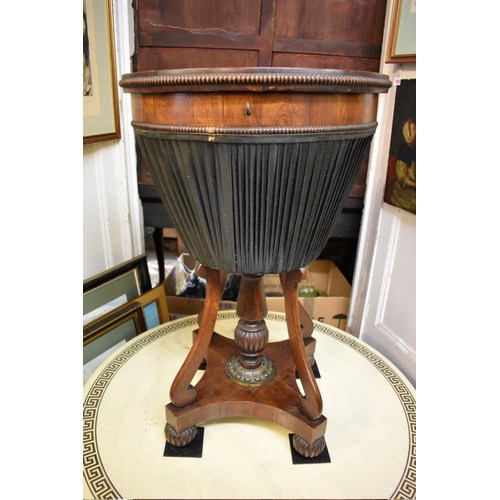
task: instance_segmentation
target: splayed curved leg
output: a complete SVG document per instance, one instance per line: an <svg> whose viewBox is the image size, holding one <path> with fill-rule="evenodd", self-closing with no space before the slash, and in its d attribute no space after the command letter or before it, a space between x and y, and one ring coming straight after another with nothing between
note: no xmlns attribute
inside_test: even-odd
<svg viewBox="0 0 500 500"><path fill-rule="evenodd" d="M301 269L285 273L284 281L285 307L287 326L293 357L298 374L303 386L305 396L300 399L299 406L302 413L309 419L314 420L318 419L321 415L322 411L322 398L318 387L305 349L299 313L298 290L298 283L308 277L308 268Z"/></svg>
<svg viewBox="0 0 500 500"><path fill-rule="evenodd" d="M203 314L201 315L200 326L192 347L171 386L170 395L171 400L174 405L181 408L190 404L196 399L196 390L191 386L191 382L198 368L206 355L215 326L222 289L223 276L221 271L207 267L203 265L197 265L196 271L198 275L207 280L206 295L206 299Z"/></svg>
<svg viewBox="0 0 500 500"><path fill-rule="evenodd" d="M305 340L311 337L314 330L314 326L311 318L304 308L300 302L298 302L298 310L301 330L303 339ZM280 281L283 292L285 290L286 272L280 273Z"/></svg>

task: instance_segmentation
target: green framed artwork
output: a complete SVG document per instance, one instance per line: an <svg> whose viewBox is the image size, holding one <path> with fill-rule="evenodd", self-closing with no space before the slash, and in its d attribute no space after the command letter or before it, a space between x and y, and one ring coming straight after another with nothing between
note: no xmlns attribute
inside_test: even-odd
<svg viewBox="0 0 500 500"><path fill-rule="evenodd" d="M86 325L117 308L135 299L152 288L147 262L147 254L142 254L115 267L88 279L83 282L83 325Z"/></svg>
<svg viewBox="0 0 500 500"><path fill-rule="evenodd" d="M169 321L169 316L165 290L162 283L138 297L136 300L141 305L143 312L147 330Z"/></svg>
<svg viewBox="0 0 500 500"><path fill-rule="evenodd" d="M395 63L416 62L416 0L394 0L389 33L386 63Z"/></svg>
<svg viewBox="0 0 500 500"><path fill-rule="evenodd" d="M129 302L92 322L84 327L83 332L83 382L85 383L96 368L115 351L124 344L146 330L146 325L143 306L138 302Z"/></svg>
<svg viewBox="0 0 500 500"><path fill-rule="evenodd" d="M132 301L118 307L83 326L83 373L85 382L95 369L117 349L132 339L137 335L145 331L158 326L168 321L169 317L165 291L162 284L144 293Z"/></svg>
<svg viewBox="0 0 500 500"><path fill-rule="evenodd" d="M83 0L83 144L118 139L120 138L120 132L117 87L112 0Z"/></svg>
<svg viewBox="0 0 500 500"><path fill-rule="evenodd" d="M116 330L122 325L132 319L134 326L133 333L136 335L146 330L146 324L144 316L144 311L140 303L135 301L128 303L101 317L87 325L83 329L83 345L85 346L108 334L111 330Z"/></svg>
<svg viewBox="0 0 500 500"><path fill-rule="evenodd" d="M83 379L84 383L98 366L119 347L147 329L166 321L168 314L165 295L163 290L152 289L147 260L145 253L88 279L83 282Z"/></svg>

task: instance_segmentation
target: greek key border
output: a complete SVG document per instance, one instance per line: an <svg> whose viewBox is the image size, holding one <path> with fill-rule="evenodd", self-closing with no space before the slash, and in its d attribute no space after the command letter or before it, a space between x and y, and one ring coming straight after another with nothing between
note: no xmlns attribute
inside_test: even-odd
<svg viewBox="0 0 500 500"><path fill-rule="evenodd" d="M145 336L133 342L111 360L95 380L89 390L83 404L83 460L85 481L95 498L110 499L123 498L108 476L100 456L97 441L97 418L102 398L107 388L118 370L135 354L153 342L168 334L185 327L198 326L197 317L189 317L171 323L167 323ZM402 379L383 359L365 346L359 343L356 338L342 332L329 325L322 325L315 321L315 330L333 337L359 353L375 366L391 385L399 399L405 413L410 439L409 450L405 469L398 485L390 498L395 500L412 499L416 498L416 403L415 399ZM235 312L225 312L218 315L219 320L239 318ZM285 322L286 318L284 314L269 313L267 319Z"/></svg>
<svg viewBox="0 0 500 500"><path fill-rule="evenodd" d="M409 436L409 449L405 469L398 485L393 493L390 497L390 500L403 500L416 498L416 400L401 377L386 363L386 361L365 346L359 343L355 337L343 333L339 330L334 329L329 325L319 325L315 322L315 330L327 334L353 349L360 354L372 364L388 381L395 392L403 408L407 421Z"/></svg>
<svg viewBox="0 0 500 500"><path fill-rule="evenodd" d="M97 420L100 404L107 388L117 372L132 356L153 342L172 332L184 327L197 326L197 318L188 318L184 320L179 320L172 324L166 324L144 337L130 343L127 347L111 360L101 372L90 388L84 401L83 410L83 455L84 475L87 485L96 498L103 499L123 498L107 474L99 453L97 438Z"/></svg>

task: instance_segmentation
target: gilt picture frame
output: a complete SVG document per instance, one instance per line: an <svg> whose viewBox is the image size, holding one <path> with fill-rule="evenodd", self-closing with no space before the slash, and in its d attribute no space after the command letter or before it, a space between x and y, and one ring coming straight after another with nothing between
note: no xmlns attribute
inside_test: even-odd
<svg viewBox="0 0 500 500"><path fill-rule="evenodd" d="M146 330L146 324L142 305L138 302L133 301L126 304L110 312L84 327L83 332L83 382L85 383L98 366L115 351L121 346Z"/></svg>
<svg viewBox="0 0 500 500"><path fill-rule="evenodd" d="M118 102L118 88L117 84L112 0L83 0L83 144L121 139Z"/></svg>
<svg viewBox="0 0 500 500"><path fill-rule="evenodd" d="M169 314L165 291L163 284L160 284L139 296L135 301L141 304L145 320L146 328L150 329L169 321Z"/></svg>
<svg viewBox="0 0 500 500"><path fill-rule="evenodd" d="M137 301L131 301L104 315L83 327L83 345L85 346L114 330L130 320L134 328L127 333L133 333L134 336L143 332L147 329L142 305Z"/></svg>
<svg viewBox="0 0 500 500"><path fill-rule="evenodd" d="M416 0L394 0L389 31L388 43L386 63L416 63Z"/></svg>

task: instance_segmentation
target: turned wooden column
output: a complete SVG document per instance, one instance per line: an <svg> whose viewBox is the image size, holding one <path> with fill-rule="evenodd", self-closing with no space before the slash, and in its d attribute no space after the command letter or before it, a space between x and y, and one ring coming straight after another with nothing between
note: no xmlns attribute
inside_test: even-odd
<svg viewBox="0 0 500 500"><path fill-rule="evenodd" d="M252 386L261 386L271 381L275 376L276 368L270 359L262 355L269 339L269 333L264 318L267 314L267 307L264 290L262 275L242 275L236 311L240 319L235 330L235 342L241 354L231 358L227 364L226 371L229 377L238 384Z"/></svg>

